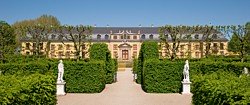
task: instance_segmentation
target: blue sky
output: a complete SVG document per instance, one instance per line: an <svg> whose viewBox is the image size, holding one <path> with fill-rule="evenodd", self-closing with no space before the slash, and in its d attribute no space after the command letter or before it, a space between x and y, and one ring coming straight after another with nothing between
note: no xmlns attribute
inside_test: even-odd
<svg viewBox="0 0 250 105"><path fill-rule="evenodd" d="M248 21L250 21L250 0L66 0L2 0L0 7L1 12L0 15L0 20L4 20L11 24L17 21L20 21L24 19L32 19L40 16L43 14L47 14L55 16L59 19L62 24L77 25L79 24L88 25L106 26L108 24L111 26L120 26L124 27L137 26L140 24L143 26L150 26L152 23L155 26L160 26L168 24L175 25L202 25L206 24L219 25L244 24Z"/></svg>

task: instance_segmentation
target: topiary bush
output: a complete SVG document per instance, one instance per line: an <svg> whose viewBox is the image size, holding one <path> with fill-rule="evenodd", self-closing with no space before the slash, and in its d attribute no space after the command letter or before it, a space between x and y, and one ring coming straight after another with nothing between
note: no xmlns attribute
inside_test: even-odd
<svg viewBox="0 0 250 105"><path fill-rule="evenodd" d="M93 60L101 60L105 61L105 67L106 83L108 83L109 84L114 82L114 76L117 70L116 66L114 65L117 64L117 61L112 60L110 50L109 52L108 45L104 43L96 43L92 45L91 46L89 51L90 53L90 59Z"/></svg>
<svg viewBox="0 0 250 105"><path fill-rule="evenodd" d="M181 88L182 74L184 62L166 62L160 61L157 59L149 59L144 62L143 71L143 81L142 85L143 89L145 92L154 93L179 93L181 92Z"/></svg>
<svg viewBox="0 0 250 105"><path fill-rule="evenodd" d="M101 61L91 61L89 62L64 62L64 72L66 84L66 92L71 93L98 93L102 91L105 87L105 63Z"/></svg>
<svg viewBox="0 0 250 105"><path fill-rule="evenodd" d="M15 75L0 75L0 104L3 105L55 105L57 100L56 99L56 91L55 80L53 75L44 75L36 73L27 76Z"/></svg>
<svg viewBox="0 0 250 105"><path fill-rule="evenodd" d="M236 105L234 104L241 105L246 105L250 104L250 77L248 76L243 75L239 77L234 72L218 71L213 73L204 75L200 75L194 76L193 87L192 92L193 94L192 99L192 103L195 105Z"/></svg>
<svg viewBox="0 0 250 105"><path fill-rule="evenodd" d="M142 75L143 76L142 74L144 73L142 73L144 61L148 59L159 59L158 44L156 41L146 41L142 43L138 58L138 63L137 63L138 65L135 72L137 75L137 77L136 82L140 84L141 82L142 84L142 77L143 79Z"/></svg>

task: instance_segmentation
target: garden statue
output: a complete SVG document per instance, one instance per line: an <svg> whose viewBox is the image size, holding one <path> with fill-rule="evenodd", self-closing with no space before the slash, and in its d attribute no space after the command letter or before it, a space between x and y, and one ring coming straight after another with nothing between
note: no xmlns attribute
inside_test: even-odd
<svg viewBox="0 0 250 105"><path fill-rule="evenodd" d="M60 62L58 65L58 77L57 81L60 82L58 81L63 82L64 82L63 77L64 72L64 68L63 61L62 60L58 61Z"/></svg>
<svg viewBox="0 0 250 105"><path fill-rule="evenodd" d="M189 64L187 59L185 62L183 73L184 77L183 82L190 82L189 77Z"/></svg>
<svg viewBox="0 0 250 105"><path fill-rule="evenodd" d="M248 69L245 67L244 68L244 74L249 75Z"/></svg>

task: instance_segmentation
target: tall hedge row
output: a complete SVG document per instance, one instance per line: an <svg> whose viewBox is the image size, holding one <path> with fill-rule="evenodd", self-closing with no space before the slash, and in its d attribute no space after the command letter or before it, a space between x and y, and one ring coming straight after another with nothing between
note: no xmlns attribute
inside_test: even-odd
<svg viewBox="0 0 250 105"><path fill-rule="evenodd" d="M114 76L117 70L116 66L117 62L116 60L112 60L110 50L109 52L108 45L104 43L96 43L92 45L91 46L89 51L90 53L90 59L93 60L101 60L105 61L105 66L106 64L105 68L106 82L107 83L113 83L114 81Z"/></svg>
<svg viewBox="0 0 250 105"><path fill-rule="evenodd" d="M158 44L157 42L153 41L146 41L142 43L138 58L138 63L137 63L138 65L135 72L137 75L137 77L136 82L140 84L141 82L142 84L142 80L143 76L142 78L143 74L142 76L143 65L144 61L148 59L159 59Z"/></svg>
<svg viewBox="0 0 250 105"><path fill-rule="evenodd" d="M98 93L102 91L105 87L105 71L104 66L105 68L105 63L101 61L92 61L88 62L64 62L64 70L66 85L66 92L73 93Z"/></svg>
<svg viewBox="0 0 250 105"><path fill-rule="evenodd" d="M249 105L250 103L250 81L249 83L250 78L249 76L245 76L243 75L239 77L239 76L232 72L218 71L210 74L194 76L193 87L193 92L192 103L195 105Z"/></svg>
<svg viewBox="0 0 250 105"><path fill-rule="evenodd" d="M184 62L178 63L180 62L164 62L160 61L157 59L148 59L150 60L146 60L143 67L143 87L144 91L151 93L180 93L181 91L182 72L183 68Z"/></svg>
<svg viewBox="0 0 250 105"><path fill-rule="evenodd" d="M230 71L236 73L238 75L242 74L244 67L250 68L250 63L233 62L229 63L230 62L221 62L223 61L213 62L202 61L198 62L191 62L190 65L190 69L191 79L193 75L194 76L198 74L209 74L215 72L219 70Z"/></svg>
<svg viewBox="0 0 250 105"><path fill-rule="evenodd" d="M36 73L34 74L24 76L18 75L0 75L0 104L3 105L55 105L56 103L56 91L55 80L53 75L44 75Z"/></svg>
<svg viewBox="0 0 250 105"><path fill-rule="evenodd" d="M27 75L31 74L36 73L44 74L49 72L53 72L52 66L49 65L47 61L47 63L41 62L32 62L28 63L10 63L0 64L0 71L3 73L1 74L7 75L11 75L16 74L25 75L23 74Z"/></svg>

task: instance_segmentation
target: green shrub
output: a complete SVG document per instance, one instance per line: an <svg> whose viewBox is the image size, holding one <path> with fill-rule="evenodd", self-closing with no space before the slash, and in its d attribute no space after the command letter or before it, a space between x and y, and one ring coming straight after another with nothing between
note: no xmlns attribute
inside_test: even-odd
<svg viewBox="0 0 250 105"><path fill-rule="evenodd" d="M136 73L138 65L138 59L133 59L133 73Z"/></svg>
<svg viewBox="0 0 250 105"><path fill-rule="evenodd" d="M56 91L55 80L53 75L45 75L39 74L35 73L37 74L32 74L27 76L13 75L0 75L0 104L3 105L55 105L56 103Z"/></svg>
<svg viewBox="0 0 250 105"><path fill-rule="evenodd" d="M143 87L144 91L151 93L180 93L181 91L182 72L183 68L184 62L166 62L160 61L157 59L148 59L150 60L146 60L143 67Z"/></svg>
<svg viewBox="0 0 250 105"><path fill-rule="evenodd" d="M47 73L48 72L53 72L53 70L49 64L48 65L48 61L47 63L42 62L36 63L38 62L31 62L29 63L22 63L16 64L18 63L12 63L0 64L0 71L5 75L9 75L9 74L11 75L16 74L25 75L23 74L27 75L32 74L37 72L43 74Z"/></svg>
<svg viewBox="0 0 250 105"><path fill-rule="evenodd" d="M104 68L105 66L104 62L98 61L92 61L88 62L64 62L64 67L66 86L66 92L71 93L98 93L102 91L105 87L105 72Z"/></svg>
<svg viewBox="0 0 250 105"><path fill-rule="evenodd" d="M141 82L142 84L142 78L143 78L142 76L143 64L145 60L150 59L159 59L158 45L157 42L153 41L147 41L142 43L138 58L138 63L136 64L138 64L137 68L135 72L137 74L137 78L136 82L140 84Z"/></svg>
<svg viewBox="0 0 250 105"><path fill-rule="evenodd" d="M217 62L213 62L201 61L199 62L191 62L190 65L190 69L191 79L192 77L193 76L199 74L209 74L215 72L219 70L230 71L236 73L238 75L242 74L244 67L250 68L250 64L249 63L233 62L230 63L226 62L219 61Z"/></svg>
<svg viewBox="0 0 250 105"><path fill-rule="evenodd" d="M195 105L236 105L234 104L241 105L249 105L250 103L250 81L249 83L250 77L248 76L241 76L240 78L234 73L232 72L218 71L213 73L204 75L199 75L194 77L193 85L192 94L193 92L192 103Z"/></svg>
<svg viewBox="0 0 250 105"><path fill-rule="evenodd" d="M91 46L89 51L90 53L90 59L95 60L101 60L105 61L105 71L106 83L110 83L109 84L114 82L114 76L117 70L115 66L115 63L118 63L113 61L115 60L112 60L110 51L109 50L107 44L103 43L96 43L92 45Z"/></svg>

